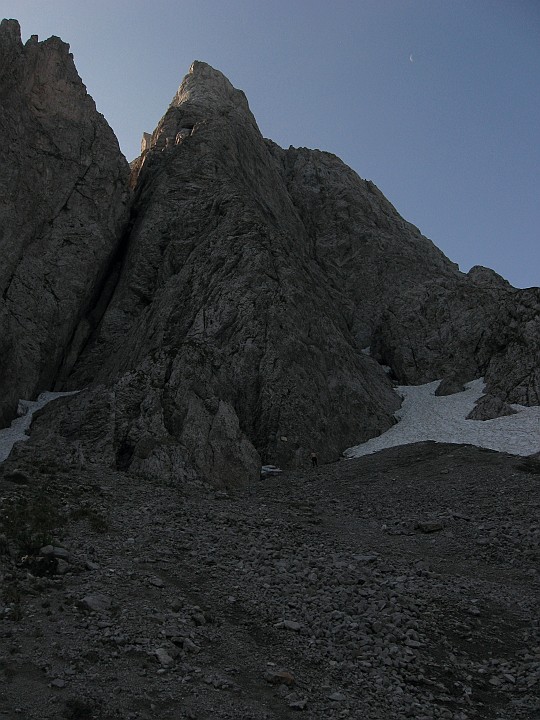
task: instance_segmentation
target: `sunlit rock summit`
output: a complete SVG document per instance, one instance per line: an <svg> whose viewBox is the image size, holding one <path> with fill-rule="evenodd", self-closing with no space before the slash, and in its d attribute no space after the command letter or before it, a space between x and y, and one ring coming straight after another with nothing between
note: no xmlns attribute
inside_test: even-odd
<svg viewBox="0 0 540 720"><path fill-rule="evenodd" d="M14 415L17 400L49 389L82 391L49 406L34 424L33 441L45 452L76 453L82 462L102 463L137 474L157 474L178 482L199 478L230 486L256 478L262 462L288 466L303 464L313 448L326 462L338 458L344 449L388 430L400 403L392 382L421 383L443 377L452 385L485 375L488 393L505 403L540 404L540 289L517 290L487 268L475 268L465 275L412 225L404 221L379 190L329 153L301 148L282 149L261 135L244 94L209 65L195 61L155 131L144 135L141 156L131 164L131 178L114 136L76 74L67 46L56 38L22 44L16 21L3 21L0 33L1 228L0 381L1 418L5 425Z"/></svg>

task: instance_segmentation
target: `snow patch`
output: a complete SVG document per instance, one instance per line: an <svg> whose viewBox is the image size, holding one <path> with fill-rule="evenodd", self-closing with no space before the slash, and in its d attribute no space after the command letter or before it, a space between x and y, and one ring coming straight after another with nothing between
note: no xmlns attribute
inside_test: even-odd
<svg viewBox="0 0 540 720"><path fill-rule="evenodd" d="M364 443L348 449L344 454L349 459L377 452L386 448L425 441L434 441L444 443L469 444L511 454L524 456L540 451L540 407L527 407L519 405L512 405L518 414L483 421L467 420L466 416L470 413L476 402L484 393L484 380L480 378L466 384L465 391L446 396L436 397L435 393L440 381L436 381L418 386L401 386L396 389L403 398L402 407L394 414L399 422L385 433Z"/></svg>
<svg viewBox="0 0 540 720"><path fill-rule="evenodd" d="M44 392L40 394L36 401L20 400L18 406L18 417L12 421L10 428L0 430L0 462L6 460L16 442L29 440L28 431L32 421L33 414L53 400L78 393L80 391L73 391L69 392Z"/></svg>
<svg viewBox="0 0 540 720"><path fill-rule="evenodd" d="M276 475L282 473L281 469L273 465L263 465L261 468L261 477L266 477L272 475Z"/></svg>

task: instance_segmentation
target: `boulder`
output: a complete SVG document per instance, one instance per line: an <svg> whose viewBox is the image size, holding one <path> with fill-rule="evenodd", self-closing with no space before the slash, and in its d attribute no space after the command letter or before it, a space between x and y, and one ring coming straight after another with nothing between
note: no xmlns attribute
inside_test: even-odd
<svg viewBox="0 0 540 720"><path fill-rule="evenodd" d="M442 379L440 383L435 391L435 396L445 396L450 395L461 392L465 391L465 384L462 379L458 376L454 375L450 375Z"/></svg>
<svg viewBox="0 0 540 720"><path fill-rule="evenodd" d="M483 421L509 415L516 414L517 411L499 397L489 394L485 394L477 402L474 408L467 417L467 419Z"/></svg>

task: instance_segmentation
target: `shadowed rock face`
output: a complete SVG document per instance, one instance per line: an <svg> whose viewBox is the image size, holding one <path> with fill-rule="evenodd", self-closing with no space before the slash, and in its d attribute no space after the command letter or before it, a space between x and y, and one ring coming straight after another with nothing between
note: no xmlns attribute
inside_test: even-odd
<svg viewBox="0 0 540 720"><path fill-rule="evenodd" d="M466 275L451 282L436 280L425 283L398 296L387 306L375 331L372 345L375 356L382 362L391 366L394 374L402 384L417 384L448 376L464 382L482 376L486 379L486 392L500 398L503 402L536 405L540 403L540 288L520 290L497 283L491 284L471 282Z"/></svg>
<svg viewBox="0 0 540 720"><path fill-rule="evenodd" d="M339 289L352 306L352 326L355 337L361 345L369 345L375 359L391 368L394 379L403 384L419 384L446 377L459 384L481 376L485 377L488 391L505 403L540 404L540 289L517 290L491 269L475 266L465 275L413 226L404 221L374 185L361 179L335 156L302 148L284 150L269 142L270 150L279 160L289 193L315 246L315 256L329 283Z"/></svg>
<svg viewBox="0 0 540 720"><path fill-rule="evenodd" d="M35 423L36 442L83 463L90 460L133 472L178 481L202 477L230 486L256 478L262 461L287 467L304 463L313 449L323 462L336 459L342 450L389 429L399 402L381 363L402 383L420 383L445 376L447 391L483 374L494 402L539 403L539 289L518 291L489 269L476 267L466 276L397 212L372 183L361 179L332 154L302 148L285 150L262 138L243 93L212 67L195 61L153 135L145 134L141 156L131 164L131 219L117 256L125 210L127 169L112 134L84 91L64 44L57 39L22 46L14 23L2 25L2 50L17 69L20 83L0 74L0 86L8 99L1 116L13 157L0 171L5 194L7 275L4 285L2 375L9 414L16 397L51 387L86 390L68 400L52 403ZM28 157L24 174L14 159ZM22 379L15 384L17 361ZM371 356L360 351L370 344Z"/></svg>
<svg viewBox="0 0 540 720"><path fill-rule="evenodd" d="M152 139L151 147L134 166L139 174L127 257L118 286L97 333L76 366L69 387L118 379L131 403L118 413L127 421L116 444L130 449L129 467L152 466L157 450L141 462L135 450L143 438L160 448L181 446L197 472L227 484L256 476L262 460L287 465L304 461L312 447L325 459L335 459L353 438L370 438L391 426L398 400L380 366L362 353L354 335L354 306L337 284L330 282L324 267L318 262L315 238L308 232L288 190L281 167L260 134L243 93L234 89L224 76L203 63L194 63Z"/></svg>
<svg viewBox="0 0 540 720"><path fill-rule="evenodd" d="M269 149L278 161L287 189L314 248L314 257L330 284L337 289L350 306L353 332L361 346L369 346L382 314L393 299L435 277L451 281L461 276L457 266L449 261L438 248L415 227L403 219L375 185L370 181L363 180L337 157L329 153L304 148L283 150L273 143L268 142Z"/></svg>
<svg viewBox="0 0 540 720"><path fill-rule="evenodd" d="M75 69L68 45L54 37L41 43L34 37L23 46L18 22L4 19L0 27L0 364L0 427L13 417L18 397L28 398L43 390L52 388L62 365L68 370L89 332L87 314L113 257L126 216L128 166L119 150L116 138L88 95Z"/></svg>

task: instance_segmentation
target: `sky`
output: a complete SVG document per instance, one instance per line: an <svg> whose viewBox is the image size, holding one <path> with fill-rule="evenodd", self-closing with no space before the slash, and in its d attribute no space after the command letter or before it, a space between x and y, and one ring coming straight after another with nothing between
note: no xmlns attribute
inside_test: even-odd
<svg viewBox="0 0 540 720"><path fill-rule="evenodd" d="M270 0L0 0L1 16L20 20L23 40L36 33L41 41L54 34L70 44L79 74L117 136L124 154L130 161L139 154L141 135L154 129L194 59L203 60L225 73L234 85L245 92L263 135L280 144L316 148L336 154L362 177L373 181L407 221L412 222L464 271L477 264L491 267L517 287L540 286L540 0Z"/></svg>

